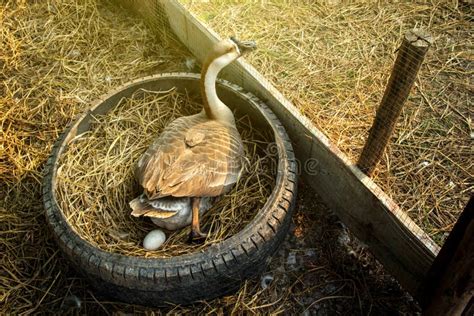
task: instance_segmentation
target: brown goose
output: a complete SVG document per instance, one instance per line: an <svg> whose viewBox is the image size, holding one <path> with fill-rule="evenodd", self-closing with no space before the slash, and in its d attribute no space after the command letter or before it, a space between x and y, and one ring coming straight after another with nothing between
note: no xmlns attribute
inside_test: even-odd
<svg viewBox="0 0 474 316"><path fill-rule="evenodd" d="M210 208L213 198L228 192L237 181L242 171L244 153L241 137L236 128L235 121L232 111L218 98L215 85L218 73L226 66L247 52L256 48L254 41L239 41L233 37L221 41L214 46L204 63L201 75L201 89L203 100L203 109L199 114L178 118L169 125L140 158L137 165L136 174L138 181L145 191L142 195L130 202L133 216L148 216L159 226L173 230L192 224L191 239L205 238L207 236L200 231L199 215Z"/></svg>

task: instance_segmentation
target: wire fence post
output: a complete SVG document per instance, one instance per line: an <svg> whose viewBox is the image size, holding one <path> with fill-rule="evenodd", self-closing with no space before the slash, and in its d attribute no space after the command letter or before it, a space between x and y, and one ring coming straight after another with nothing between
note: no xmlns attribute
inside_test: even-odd
<svg viewBox="0 0 474 316"><path fill-rule="evenodd" d="M370 176L383 155L384 150L389 141L397 120L401 112L403 105L407 99L419 69L424 59L425 54L432 43L432 37L427 33L420 30L411 30L406 33L399 49L397 57L381 103L377 111L376 116L357 164L360 169L365 173Z"/></svg>

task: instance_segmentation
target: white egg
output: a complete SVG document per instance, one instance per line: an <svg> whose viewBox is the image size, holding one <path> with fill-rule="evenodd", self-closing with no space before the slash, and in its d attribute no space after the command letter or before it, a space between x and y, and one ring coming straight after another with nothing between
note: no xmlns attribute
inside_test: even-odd
<svg viewBox="0 0 474 316"><path fill-rule="evenodd" d="M144 239L143 243L143 247L147 250L154 251L152 250L157 250L165 241L166 240L166 236L164 232L163 231L159 229L155 229L148 233Z"/></svg>

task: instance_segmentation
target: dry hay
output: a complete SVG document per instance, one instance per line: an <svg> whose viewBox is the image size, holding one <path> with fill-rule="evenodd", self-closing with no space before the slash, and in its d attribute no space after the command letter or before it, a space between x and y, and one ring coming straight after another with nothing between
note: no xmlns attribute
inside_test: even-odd
<svg viewBox="0 0 474 316"><path fill-rule="evenodd" d="M124 14L116 8L94 1L44 1L30 2L20 1L2 1L0 8L0 211L0 218L2 237L0 241L2 271L0 275L0 314L57 313L66 296L80 292L87 296L87 285L71 271L69 263L64 260L45 222L41 193L42 168L59 134L75 116L89 106L91 101L107 91L129 80L159 72L186 71L185 61L192 56L184 48L176 46L170 47L156 41L154 36L143 23Z"/></svg>
<svg viewBox="0 0 474 316"><path fill-rule="evenodd" d="M185 63L190 54L178 46L166 46L156 38L140 20L128 17L123 11L92 0L80 1L69 0L28 2L19 0L4 2L0 7L0 42L3 46L0 56L0 217L2 236L1 241L0 314L79 314L84 315L133 313L146 315L175 314L224 314L237 313L256 314L285 312L291 314L319 311L330 315L341 309L348 314L363 314L414 313L413 302L377 264L367 264L359 258L370 257L364 250L355 250L356 258L352 258L338 240L346 241L347 237L334 215L330 215L314 194L301 185L294 223L294 231L273 259L267 272L275 278L267 289L262 288L259 280L247 280L237 293L216 300L201 302L188 307L178 306L157 310L115 302L95 296L86 280L76 273L70 263L61 254L45 222L41 194L42 168L58 135L73 118L75 114L83 112L97 96L131 79L163 71L187 71ZM288 263L288 253L295 253L298 265L292 268ZM275 54L269 61L276 57L280 63L284 54ZM261 49L260 53L249 57L256 59L266 51ZM454 27L458 22L454 19L450 19ZM341 9L334 6L335 15ZM345 39L333 37L342 43ZM399 13L409 15L410 10Z"/></svg>
<svg viewBox="0 0 474 316"><path fill-rule="evenodd" d="M244 228L265 203L271 193L275 182L272 168L277 166L266 152L266 147L272 141L269 132L264 133L253 128L250 118L246 115L237 118L236 123L243 140L247 162L243 173L239 181L231 191L223 196L201 218L201 227L210 234L203 244L190 244L187 240L191 229L187 228L167 233L167 241L156 251L145 251L141 245L146 233L157 227L147 218L132 218L128 202L140 194L134 175L135 164L146 149L171 121L179 117L198 113L203 106L189 97L173 90L161 92L146 91L140 89L129 98L124 98L109 114L93 117L93 123L90 130L74 139L59 163L56 188L59 205L72 228L84 239L104 251L133 256L158 257L171 257L198 251L229 238Z"/></svg>
<svg viewBox="0 0 474 316"><path fill-rule="evenodd" d="M355 162L361 152L377 106L381 100L402 36L406 31L416 27L427 29L436 39L425 60L413 90L400 118L391 144L373 178L421 227L439 243L443 241L474 190L474 161L472 153L472 87L473 57L472 50L474 35L472 24L473 6L463 1L438 1L423 3L404 2L344 3L336 0L315 3L299 1L281 2L244 2L212 1L208 2L184 1L187 7L208 25L223 36L231 33L239 38L256 40L259 50L248 57L252 65L266 77Z"/></svg>

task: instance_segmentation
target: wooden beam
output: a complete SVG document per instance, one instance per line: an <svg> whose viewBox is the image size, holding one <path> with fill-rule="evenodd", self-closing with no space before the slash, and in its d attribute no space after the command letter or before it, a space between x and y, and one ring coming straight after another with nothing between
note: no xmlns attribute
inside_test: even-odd
<svg viewBox="0 0 474 316"><path fill-rule="evenodd" d="M432 43L432 39L430 35L420 30L413 30L407 32L398 51L398 55L396 60L381 103L377 111L375 119L369 133L369 135L357 164L361 170L370 176L380 160L393 132L394 128L403 106L409 95L419 69L424 59L425 54Z"/></svg>
<svg viewBox="0 0 474 316"><path fill-rule="evenodd" d="M423 315L429 316L444 315L462 315L467 308L474 295L474 197L472 197L457 221L426 276L424 281L418 292L417 299L424 310Z"/></svg>
<svg viewBox="0 0 474 316"><path fill-rule="evenodd" d="M338 215L357 237L369 246L372 252L411 294L415 292L429 268L439 247L368 177L364 174L331 142L276 89L257 71L243 60L239 60L226 68L223 72L223 78L235 83L254 94L266 103L279 118L284 125L292 141L305 182L313 188ZM178 38L195 56L201 62L212 45L219 40L218 35L198 21L194 16L175 0L161 1L161 8L155 17L160 19L162 10L166 13L170 27ZM139 3L145 2L158 0L143 0Z"/></svg>

